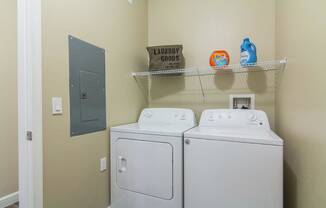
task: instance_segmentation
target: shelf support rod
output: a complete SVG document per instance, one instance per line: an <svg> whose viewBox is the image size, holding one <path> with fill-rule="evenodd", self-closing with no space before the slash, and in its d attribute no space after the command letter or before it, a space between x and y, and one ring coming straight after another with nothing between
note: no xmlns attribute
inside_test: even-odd
<svg viewBox="0 0 326 208"><path fill-rule="evenodd" d="M146 90L143 86L138 80L136 76L133 76L133 77L137 84L140 89L141 92L143 96L145 101L147 102L145 103L149 103L149 91L148 87ZM147 79L147 83L149 86L149 79Z"/></svg>
<svg viewBox="0 0 326 208"><path fill-rule="evenodd" d="M198 67L196 70L197 71L197 75L199 80L200 85L203 98L203 99L204 104L206 100L204 91L202 82L201 78Z"/></svg>

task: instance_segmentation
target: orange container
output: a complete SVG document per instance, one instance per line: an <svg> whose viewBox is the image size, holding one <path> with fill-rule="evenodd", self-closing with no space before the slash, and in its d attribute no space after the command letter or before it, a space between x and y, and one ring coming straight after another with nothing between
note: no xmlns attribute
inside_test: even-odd
<svg viewBox="0 0 326 208"><path fill-rule="evenodd" d="M227 51L223 50L216 50L211 54L210 59L210 66L215 68L222 67L229 65L230 61L230 57Z"/></svg>

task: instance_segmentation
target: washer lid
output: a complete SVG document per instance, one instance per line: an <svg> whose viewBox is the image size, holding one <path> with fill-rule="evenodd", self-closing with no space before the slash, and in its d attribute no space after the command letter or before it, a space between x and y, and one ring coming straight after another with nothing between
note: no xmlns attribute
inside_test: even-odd
<svg viewBox="0 0 326 208"><path fill-rule="evenodd" d="M221 128L211 127L197 127L187 131L184 135L185 137L190 138L200 139L215 140L223 141L238 142L258 144L274 145L281 146L283 145L283 140L276 135L273 131L267 129L249 128L244 128L238 127L234 128L228 127Z"/></svg>
<svg viewBox="0 0 326 208"><path fill-rule="evenodd" d="M139 125L138 123L134 123L132 124L125 125L114 127L112 127L111 130L113 132L124 132L129 133L144 134L148 134L164 136L172 136L179 137L183 136L183 133L188 130L192 128L194 126L178 125Z"/></svg>

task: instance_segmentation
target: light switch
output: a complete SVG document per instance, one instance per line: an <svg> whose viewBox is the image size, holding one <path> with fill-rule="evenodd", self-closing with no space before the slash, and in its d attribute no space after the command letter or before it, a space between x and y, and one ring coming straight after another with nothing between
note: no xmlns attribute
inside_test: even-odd
<svg viewBox="0 0 326 208"><path fill-rule="evenodd" d="M106 157L102 158L101 157L100 164L100 171L103 172L106 170L107 170L107 161Z"/></svg>
<svg viewBox="0 0 326 208"><path fill-rule="evenodd" d="M62 98L60 97L53 97L52 100L52 114L55 115L61 115L63 114L62 103Z"/></svg>

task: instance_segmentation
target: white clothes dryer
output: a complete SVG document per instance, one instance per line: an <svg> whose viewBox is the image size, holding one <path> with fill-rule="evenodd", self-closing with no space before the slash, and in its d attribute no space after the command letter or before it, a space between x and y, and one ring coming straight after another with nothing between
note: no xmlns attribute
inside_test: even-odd
<svg viewBox="0 0 326 208"><path fill-rule="evenodd" d="M135 123L111 128L110 138L111 144L111 208L183 208L183 133L196 125L195 116L193 110L183 109L153 108L151 109L144 109L141 114L138 123Z"/></svg>

